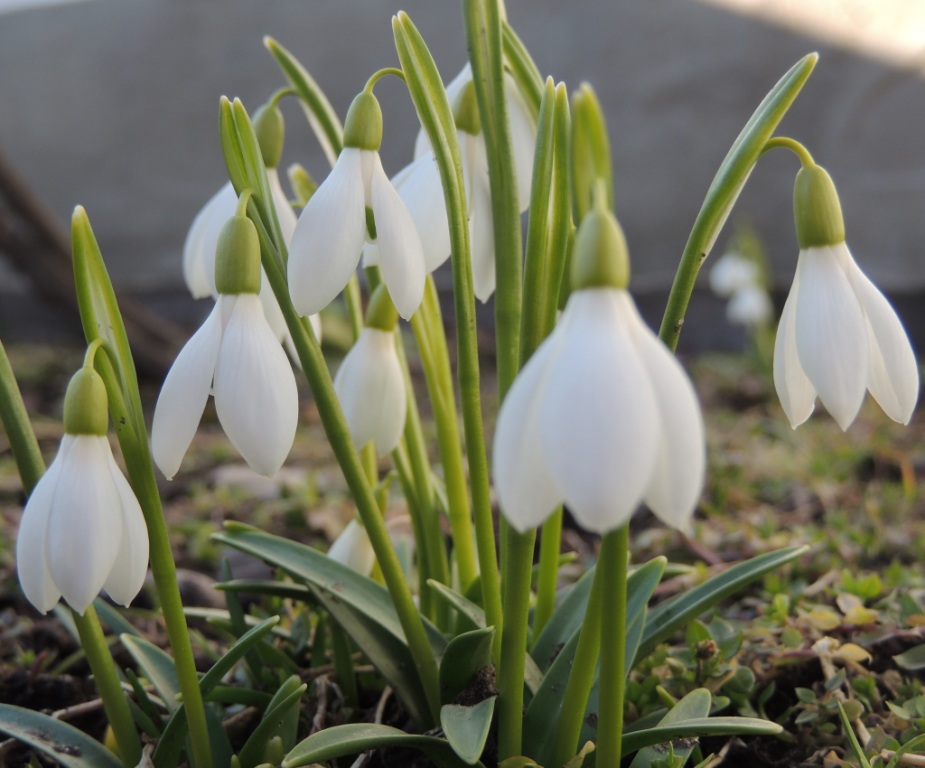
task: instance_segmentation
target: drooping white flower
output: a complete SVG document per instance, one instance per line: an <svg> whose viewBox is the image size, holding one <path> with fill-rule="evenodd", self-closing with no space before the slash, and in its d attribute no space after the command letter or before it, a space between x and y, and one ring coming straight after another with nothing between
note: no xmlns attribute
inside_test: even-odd
<svg viewBox="0 0 925 768"><path fill-rule="evenodd" d="M365 528L355 519L350 521L328 550L327 555L333 560L349 567L360 574L368 576L372 570L375 560L375 554Z"/></svg>
<svg viewBox="0 0 925 768"><path fill-rule="evenodd" d="M770 322L774 313L774 306L768 293L761 285L753 285L740 288L732 294L726 308L727 319L733 324L753 328L764 325Z"/></svg>
<svg viewBox="0 0 925 768"><path fill-rule="evenodd" d="M794 428L811 416L817 395L842 429L847 429L856 416L868 390L890 418L905 425L909 422L918 397L919 387L918 367L907 336L895 312L883 295L863 273L853 259L846 244L801 249L793 283L780 320L774 352L774 381L783 409Z"/></svg>
<svg viewBox="0 0 925 768"><path fill-rule="evenodd" d="M386 175L377 152L381 138L381 111L372 93L364 92L355 99L346 120L344 146L330 174L318 188L299 217L291 244L288 265L289 286L294 306L301 314L314 314L329 304L342 290L356 269L367 237L367 209L372 211L382 277L401 316L407 319L416 311L423 297L425 272L423 251L420 238L406 206Z"/></svg>
<svg viewBox="0 0 925 768"><path fill-rule="evenodd" d="M642 321L625 286L627 269L599 269L593 261L610 250L626 261L622 235L605 234L611 240L600 247L591 218L606 216L608 232L619 232L613 216L598 209L585 215L577 237L573 270L574 289L558 324L520 372L502 404L495 433L493 454L495 483L504 515L520 532L539 525L558 504L565 502L581 526L601 534L623 525L643 500L666 523L684 529L694 509L703 483L705 460L703 421L693 387L677 360ZM591 263L590 271L581 264Z"/></svg>
<svg viewBox="0 0 925 768"><path fill-rule="evenodd" d="M742 289L760 285L760 272L756 263L739 253L731 251L719 257L709 272L709 281L711 290L717 295L723 298L729 298Z"/></svg>
<svg viewBox="0 0 925 768"><path fill-rule="evenodd" d="M794 207L797 238L801 249L792 286L780 319L774 353L774 382L784 410L794 429L812 414L817 395L842 429L847 430L857 414L868 390L890 418L904 424L910 420L919 392L918 367L907 336L898 317L886 299L855 263L846 245L844 223L837 191L826 170L805 159L794 187Z"/></svg>
<svg viewBox="0 0 925 768"><path fill-rule="evenodd" d="M244 293L235 295L220 295L206 321L182 349L164 382L155 410L152 428L152 451L155 462L169 480L174 477L194 436L210 393L214 394L217 416L231 442L255 471L270 477L280 469L292 446L298 417L297 389L290 364L264 316L257 294Z"/></svg>
<svg viewBox="0 0 925 768"><path fill-rule="evenodd" d="M25 596L42 613L50 611L62 596L81 615L103 588L115 602L128 606L144 584L148 560L148 534L140 506L131 488L115 462L106 433L107 420L105 387L92 369L83 369L72 381L72 387L79 376L101 393L102 411L96 425L88 430L85 416L78 416L79 423L75 430L66 400L64 435L57 456L34 488L24 509L16 545L17 570ZM86 408L89 401L78 399L80 406Z"/></svg>

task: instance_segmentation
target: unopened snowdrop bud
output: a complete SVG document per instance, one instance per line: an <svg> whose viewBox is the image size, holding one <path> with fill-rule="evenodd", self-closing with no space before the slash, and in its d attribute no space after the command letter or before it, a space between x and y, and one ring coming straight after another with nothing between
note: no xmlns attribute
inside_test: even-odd
<svg viewBox="0 0 925 768"><path fill-rule="evenodd" d="M366 323L356 343L345 358L335 376L334 385L352 437L358 448L373 440L379 457L388 454L398 445L404 428L407 406L407 397L403 373L396 349L394 328L397 321L397 313L384 286L380 284L370 301Z"/></svg>
<svg viewBox="0 0 925 768"><path fill-rule="evenodd" d="M379 267L400 315L407 319L416 311L423 297L426 270L421 239L405 204L385 174L378 152L382 134L382 116L378 101L370 90L364 90L352 103L345 122L344 146L330 174L312 195L299 218L290 247L288 266L289 287L294 306L301 314L314 314L329 304L343 289L356 269L367 239L376 241Z"/></svg>
<svg viewBox="0 0 925 768"><path fill-rule="evenodd" d="M252 122L265 166L274 169L278 167L281 157L284 143L285 133L284 119L276 101L272 100L261 107L254 114Z"/></svg>
<svg viewBox="0 0 925 768"><path fill-rule="evenodd" d="M891 419L905 424L910 420L919 392L918 367L907 336L898 317L888 301L859 268L846 245L843 218L835 186L825 170L805 159L794 188L794 215L800 251L794 280L780 319L774 353L774 381L783 408L793 428L804 422L813 412L817 395L842 429L847 429L858 413L867 390Z"/></svg>
<svg viewBox="0 0 925 768"><path fill-rule="evenodd" d="M318 185L306 169L300 164L296 163L289 166L287 173L290 185L295 193L296 199L301 206L305 205L317 189Z"/></svg>
<svg viewBox="0 0 925 768"><path fill-rule="evenodd" d="M81 615L100 591L105 589L117 603L128 605L141 589L147 571L148 553L148 535L139 503L114 460L107 435L108 401L102 378L87 364L72 378L65 397L64 416L65 433L55 459L33 490L24 510L16 546L18 575L25 595L38 610L45 613L62 597ZM92 347L88 357L92 361Z"/></svg>
<svg viewBox="0 0 925 768"><path fill-rule="evenodd" d="M599 194L593 208L583 219L576 237L572 277L574 289L558 324L521 371L501 406L494 441L495 481L504 515L520 532L539 525L558 504L566 503L579 523L588 530L604 533L623 525L643 500L667 524L686 529L702 488L705 460L704 434L701 414L692 385L677 360L642 321L626 288L629 271L625 242L615 218L601 203L607 197Z"/></svg>

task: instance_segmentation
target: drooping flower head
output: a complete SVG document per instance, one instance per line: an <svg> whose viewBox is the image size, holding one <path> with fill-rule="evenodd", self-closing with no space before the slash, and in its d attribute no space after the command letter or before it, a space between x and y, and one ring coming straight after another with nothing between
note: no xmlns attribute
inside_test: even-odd
<svg viewBox="0 0 925 768"><path fill-rule="evenodd" d="M407 407L407 394L403 372L397 353L394 328L397 321L397 313L384 286L380 284L374 292L367 312L366 323L356 342L343 361L335 376L334 387L339 399L352 437L358 448L373 440L378 456L386 455L397 447L404 429Z"/></svg>
<svg viewBox="0 0 925 768"><path fill-rule="evenodd" d="M301 314L315 314L326 306L341 292L356 269L365 243L375 241L383 279L399 314L407 320L416 311L423 297L425 272L423 251L419 235L403 201L385 174L378 152L382 135L382 117L378 101L370 90L365 90L354 99L345 121L344 146L329 176L322 182L300 215L291 242L288 265L289 286L294 306Z"/></svg>
<svg viewBox="0 0 925 768"><path fill-rule="evenodd" d="M57 456L34 488L24 509L16 546L17 568L22 589L31 603L42 613L50 611L62 596L81 615L103 588L115 602L128 606L144 584L148 561L148 534L140 506L131 488L115 462L107 436L108 412L106 391L102 379L90 366L85 366L71 379L65 399L64 414L65 432Z"/></svg>
<svg viewBox="0 0 925 768"><path fill-rule="evenodd" d="M194 436L210 393L214 395L218 418L230 440L254 470L269 477L277 472L288 454L294 438L298 414L297 390L291 366L265 316L258 294L261 278L257 232L252 222L240 211L226 223L217 250L215 279L219 295L214 308L204 323L182 349L164 382L155 410L152 428L152 451L155 462L169 480L175 475Z"/></svg>
<svg viewBox="0 0 925 768"><path fill-rule="evenodd" d="M218 297L215 281L215 258L220 233L227 222L234 214L239 199L231 183L227 181L207 203L194 219L186 238L183 254L183 269L186 285L194 298ZM267 172L267 180L283 239L288 248L296 225L296 216L281 185L278 169L284 134L283 117L273 97L271 101L255 112L253 122ZM263 274L259 294L266 318L279 340L287 340L289 336L285 321L269 282ZM309 318L316 336L320 338L321 326L319 316L313 315Z"/></svg>
<svg viewBox="0 0 925 768"><path fill-rule="evenodd" d="M918 397L919 383L918 367L907 336L898 317L888 301L859 268L847 248L841 208L833 182L823 167L805 163L797 175L794 194L794 213L800 252L792 287L781 316L774 351L774 381L783 408L794 429L812 414L817 395L842 429L847 429L855 418L868 390L890 418L905 425L910 419Z"/></svg>
<svg viewBox="0 0 925 768"><path fill-rule="evenodd" d="M680 529L686 527L702 488L705 460L702 416L692 385L678 362L641 319L627 290L629 270L624 237L613 215L597 199L593 210L584 216L577 234L572 271L573 290L558 325L525 365L501 405L494 441L494 477L504 515L520 532L540 524L558 504L566 503L578 522L588 530L604 533L624 524L643 500L665 522Z"/></svg>

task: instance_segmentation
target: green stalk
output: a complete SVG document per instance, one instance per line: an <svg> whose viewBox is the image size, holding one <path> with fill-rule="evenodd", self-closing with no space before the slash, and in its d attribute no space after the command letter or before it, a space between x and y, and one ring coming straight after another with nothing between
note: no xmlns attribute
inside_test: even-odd
<svg viewBox="0 0 925 768"><path fill-rule="evenodd" d="M541 528L539 570L537 581L537 597L532 630L532 639L536 639L542 631L554 612L556 592L558 584L558 566L561 549L561 536L563 520L563 513L561 505L547 519Z"/></svg>
<svg viewBox="0 0 925 768"><path fill-rule="evenodd" d="M120 758L125 768L133 768L140 763L142 755L141 745L132 715L128 705L128 700L123 692L117 670L104 636L95 609L91 603L82 616L72 609L71 614L77 628L81 645L85 653L117 743Z"/></svg>
<svg viewBox="0 0 925 768"><path fill-rule="evenodd" d="M625 668L627 599L626 590L629 542L628 523L604 535L597 568L602 572L601 636L598 739L596 748L597 764L603 766L619 766L622 755L622 741L626 672Z"/></svg>
<svg viewBox="0 0 925 768"><path fill-rule="evenodd" d="M602 592L602 569L598 566L595 571L585 613L585 618L582 624L572 666L570 670L564 699L557 725L554 753L551 765L561 766L566 764L576 753L590 693L593 686L601 646Z"/></svg>
<svg viewBox="0 0 925 768"><path fill-rule="evenodd" d="M351 651L352 645L350 638L336 621L332 619L329 626L331 634L334 667L337 680L343 693L345 703L352 708L357 708L359 700L358 690Z"/></svg>
<svg viewBox="0 0 925 768"><path fill-rule="evenodd" d="M44 472L45 468L44 461L8 357L1 341L0 343L0 417L14 456L24 489L29 494Z"/></svg>

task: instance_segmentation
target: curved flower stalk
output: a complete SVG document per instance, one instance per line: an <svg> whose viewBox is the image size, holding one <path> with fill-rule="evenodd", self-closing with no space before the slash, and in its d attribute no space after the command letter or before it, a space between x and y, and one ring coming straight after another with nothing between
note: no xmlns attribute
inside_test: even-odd
<svg viewBox="0 0 925 768"><path fill-rule="evenodd" d="M288 265L289 287L295 309L305 315L316 314L340 293L356 269L367 239L376 243L383 279L401 316L407 320L416 311L423 297L425 272L423 251L419 234L404 203L384 172L378 152L382 133L381 111L377 100L369 89L356 97L348 113L344 136L344 146L331 172L308 202L298 220L291 244ZM371 209L374 224L370 226L366 216Z"/></svg>
<svg viewBox="0 0 925 768"><path fill-rule="evenodd" d="M797 178L794 199L797 234L801 249L792 287L781 316L774 352L774 382L784 411L794 428L806 421L813 411L817 395L842 429L847 430L855 418L868 390L890 418L904 424L909 422L918 397L919 385L918 367L907 336L892 306L854 262L845 242L843 220L837 193L829 176L820 166L805 163Z"/></svg>
<svg viewBox="0 0 925 768"><path fill-rule="evenodd" d="M615 271L594 266L599 253L609 252L626 258L622 233L612 215L597 208L586 216L579 233L573 277L575 288L556 328L536 351L516 379L501 407L494 442L495 479L502 509L509 522L520 532L539 525L561 502L567 504L581 526L603 534L623 526L643 500L666 524L685 529L702 488L705 461L703 421L693 386L676 359L642 321L626 288L628 269L624 265ZM595 247L595 240L605 237L606 247Z"/></svg>
<svg viewBox="0 0 925 768"><path fill-rule="evenodd" d="M118 604L129 605L143 585L147 571L148 555L148 535L140 505L127 481L116 464L107 436L108 415L105 385L92 367L85 367L74 376L69 386L65 402L65 432L57 456L34 488L24 510L16 546L17 568L21 585L28 600L42 613L50 611L62 596L75 611L82 615L99 592L104 589Z"/></svg>
<svg viewBox="0 0 925 768"><path fill-rule="evenodd" d="M495 261L493 224L487 154L476 102L470 64L466 65L447 87L447 98L453 106L457 125L469 222L474 292L479 301L486 302L495 291ZM407 206L422 239L427 270L432 271L442 265L450 255L450 242L445 204L438 171L431 146L422 128L416 140L414 161L393 177L393 183ZM534 151L537 133L536 123L513 78L505 75L505 89L512 132L519 209L524 212L529 206Z"/></svg>
<svg viewBox="0 0 925 768"><path fill-rule="evenodd" d="M394 328L397 316L385 287L380 285L374 293L369 306L366 323L357 341L343 361L334 379L334 387L340 401L352 438L357 446L361 447L372 441L379 456L387 455L398 446L404 429L407 409L407 400L404 377L396 348Z"/></svg>
<svg viewBox="0 0 925 768"><path fill-rule="evenodd" d="M268 476L277 473L292 447L298 416L297 388L290 364L266 318L257 291L260 282L259 251L256 229L246 217L239 213L228 222L218 249L217 285L219 294L215 307L201 327L182 349L166 378L156 406L152 427L152 451L155 462L169 480L174 477L194 436L210 393L214 395L218 418L230 440L254 470Z"/></svg>

